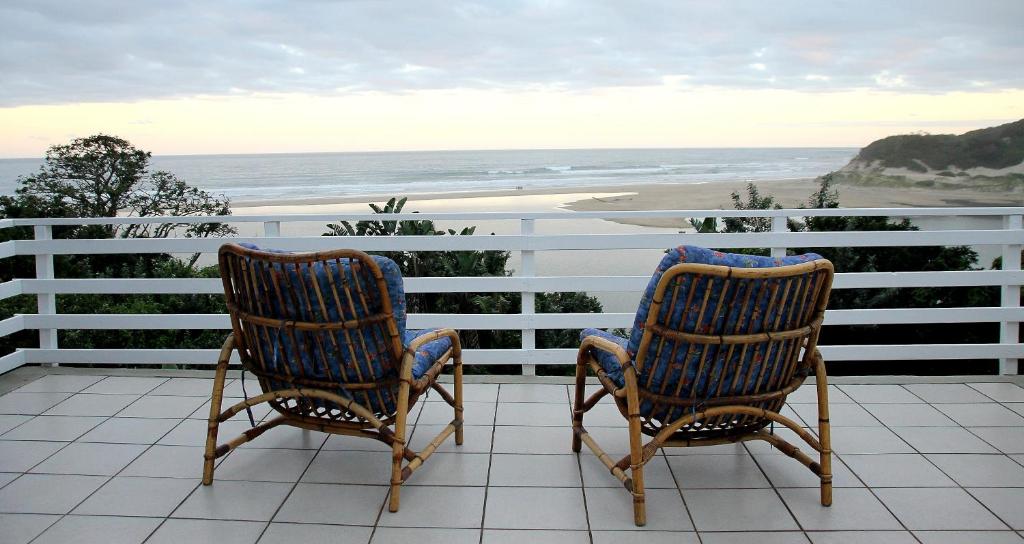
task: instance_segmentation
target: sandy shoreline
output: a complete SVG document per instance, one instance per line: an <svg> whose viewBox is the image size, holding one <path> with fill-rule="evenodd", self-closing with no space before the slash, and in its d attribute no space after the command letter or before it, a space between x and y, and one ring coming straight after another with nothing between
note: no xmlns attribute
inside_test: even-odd
<svg viewBox="0 0 1024 544"><path fill-rule="evenodd" d="M735 191L745 196L747 183L742 181L677 184L656 184L522 190L483 191L459 193L434 193L409 195L406 211L435 212L458 211L620 211L666 209L733 209L730 194ZM837 186L840 202L845 207L932 207L975 206L1023 206L1024 200L1020 193L999 193L966 189L944 190L898 187L887 188L842 184ZM364 196L336 198L306 198L283 201L269 205L265 202L236 202L233 206L234 213L239 215L305 213L363 213L368 211L367 202L384 202L389 196ZM819 186L813 178L795 180L769 180L755 182L762 195L772 195L784 207L800 207ZM683 227L682 221L667 219L619 221L638 225L657 227Z"/></svg>

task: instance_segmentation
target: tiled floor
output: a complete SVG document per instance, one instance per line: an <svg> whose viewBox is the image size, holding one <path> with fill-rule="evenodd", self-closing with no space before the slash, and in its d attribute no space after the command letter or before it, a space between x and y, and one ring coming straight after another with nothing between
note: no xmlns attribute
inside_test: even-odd
<svg viewBox="0 0 1024 544"><path fill-rule="evenodd" d="M0 541L6 543L91 542L156 543L169 542L514 543L859 543L1024 543L1024 458L1024 388L1010 383L839 384L831 388L836 498L831 509L819 506L815 477L801 465L762 443L663 452L646 467L648 525L639 531L632 523L630 496L590 453L576 456L569 451L569 387L549 384L466 384L466 445L457 448L449 439L403 489L400 513L386 512L390 452L378 442L283 428L274 429L222 459L212 487L199 486L210 379L48 374L0 397ZM610 454L624 454L628 446L624 421L610 405L589 413L586 424ZM412 446L422 446L452 415L435 395L415 407ZM816 420L813 389L803 388L790 397L789 413L813 430ZM222 436L238 434L249 426L244 414L223 426ZM241 396L240 383L229 383L228 395Z"/></svg>

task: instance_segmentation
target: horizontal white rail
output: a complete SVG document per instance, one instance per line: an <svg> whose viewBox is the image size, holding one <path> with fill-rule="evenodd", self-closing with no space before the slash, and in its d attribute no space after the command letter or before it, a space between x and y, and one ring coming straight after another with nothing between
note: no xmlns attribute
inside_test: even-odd
<svg viewBox="0 0 1024 544"><path fill-rule="evenodd" d="M547 276L529 277L508 276L504 277L409 277L404 279L406 293L448 293L465 292L480 293L503 292L625 292L642 290L650 280L650 276ZM145 278L138 279L18 279L0 284L0 299L21 294L223 294L222 280L200 278L178 279ZM1024 271L980 270L973 271L837 273L833 289L995 286L1024 283Z"/></svg>
<svg viewBox="0 0 1024 544"><path fill-rule="evenodd" d="M633 325L635 313L537 313L533 314L412 314L408 316L409 329L447 327L466 330L619 328L628 328ZM135 330L154 329L231 329L228 314L66 314L28 314L20 316L24 327L32 329ZM825 325L863 325L969 323L1020 321L1024 316L1024 308L982 307L919 308L829 310L826 315Z"/></svg>
<svg viewBox="0 0 1024 544"><path fill-rule="evenodd" d="M1024 358L1024 344L933 344L924 346L915 344L887 345L843 345L821 346L821 352L827 361L888 361L1014 358ZM56 363L62 364L75 363L158 365L169 364L215 365L219 350L211 349L49 349L30 348L16 352L25 354L25 362L29 364ZM534 364L564 364L575 359L576 349L466 349L463 353L466 364L483 365L506 364L522 364L524 360ZM970 374L973 370L965 367L964 374Z"/></svg>
<svg viewBox="0 0 1024 544"><path fill-rule="evenodd" d="M42 348L24 349L0 358L0 373L21 364L48 363L167 364L213 365L217 350L57 349L57 330L112 330L229 329L230 321L224 314L58 314L53 306L57 295L222 294L219 278L159 279L86 279L53 277L53 255L154 254L214 253L226 241L255 243L261 247L291 250L326 250L345 247L370 251L514 251L530 257L536 252L628 250L658 250L683 244L722 248L770 248L773 255L785 255L786 248L967 246L998 246L1009 264L1008 270L837 273L834 289L874 289L987 286L1001 289L1001 306L958 308L902 308L829 310L825 325L912 325L982 323L1000 323L1000 341L986 344L826 345L821 348L826 358L834 361L889 360L1000 359L1003 373L1012 373L1024 351L1014 332L1024 316L1017 294L1024 275L1014 257L1024 243L1024 231L1019 227L1024 208L994 207L986 208L915 208L740 210L657 210L638 212L487 212L400 214L316 214L204 217L0 219L0 228L33 227L35 239L0 242L0 257L35 256L39 277L0 282L0 300L20 295L38 296L40 313L19 315L0 321L0 337L24 330L39 330ZM407 293L520 293L527 306L517 314L411 314L409 328L450 327L459 329L525 331L521 349L465 350L467 364L571 364L576 357L574 349L534 349L533 334L535 330L632 327L633 312L539 314L529 303L535 293L566 292L642 292L651 278L645 275L534 276L532 266L515 276L487 277L405 278ZM520 234L457 236L336 237L281 237L281 222L334 222L361 220L520 221ZM772 218L772 232L728 234L641 232L626 234L533 234L533 222L590 219L703 218L708 217ZM79 240L52 239L53 226L190 223L263 223L265 236L224 239L188 238ZM1002 218L1004 228L995 228L988 219L983 229L899 231L786 232L786 217L829 217L850 216Z"/></svg>
<svg viewBox="0 0 1024 544"><path fill-rule="evenodd" d="M229 241L256 243L262 247L290 250L323 251L341 247L374 251L434 251L489 250L536 251L570 250L659 249L685 244L723 248L782 247L887 247L965 245L1003 245L1024 243L1024 231L994 230L948 230L944 231L910 231L792 232L713 234L675 234L653 233L641 235L623 234L432 236L240 238ZM216 252L226 240L215 238L136 239L61 240L19 240L14 242L18 255L131 254Z"/></svg>
<svg viewBox="0 0 1024 544"><path fill-rule="evenodd" d="M406 214L369 214L365 213L321 214L234 215L228 216L73 218L27 218L7 219L0 223L0 228L46 225L51 226L157 224L254 223L277 222L327 222L371 220L376 221L415 221L420 220L443 221L455 220L462 221L519 220L525 219L542 220L667 218L714 218L795 217L948 217L956 216L967 217L1002 216L1022 213L1020 207L966 207L956 208L940 207L922 208L833 208L811 209L796 208L764 210L700 210L587 211L519 212L443 212Z"/></svg>

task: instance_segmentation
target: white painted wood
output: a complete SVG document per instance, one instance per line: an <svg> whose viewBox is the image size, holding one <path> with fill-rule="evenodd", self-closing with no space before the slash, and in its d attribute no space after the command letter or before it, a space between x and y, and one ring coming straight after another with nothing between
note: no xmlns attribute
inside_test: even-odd
<svg viewBox="0 0 1024 544"><path fill-rule="evenodd" d="M13 256L17 254L16 249L16 244L14 240L4 242L0 243L0 258L5 258Z"/></svg>
<svg viewBox="0 0 1024 544"><path fill-rule="evenodd" d="M991 344L869 345L821 346L822 355L829 361L942 360L963 359L1024 358L1024 344ZM161 364L180 364L215 365L219 349L183 349L179 350L143 349L67 349L47 350L31 348L19 351L25 354L25 364L56 363ZM463 351L465 363L477 365L500 364L521 364L525 361L535 364L574 364L576 349L541 349L530 351L515 349L498 349L490 350L468 349ZM963 374L971 374L973 369L965 368ZM233 361L238 361L233 353Z"/></svg>
<svg viewBox="0 0 1024 544"><path fill-rule="evenodd" d="M1002 247L1002 269L1008 271L1016 271L1021 270L1021 253L1024 248L1021 244L1009 244ZM1021 319L1018 313L1016 318L1006 319L1000 323L1000 342L1005 343L1020 342L1020 323ZM1005 308L1020 308L1021 290L1021 283L1005 283L1001 288L1001 305ZM1019 358L1000 358L1000 374L1007 375L1018 375L1019 365ZM1024 232L1022 224L1022 215L1009 215L1004 218L1004 228L1010 231Z"/></svg>
<svg viewBox="0 0 1024 544"><path fill-rule="evenodd" d="M784 216L773 216L771 219L771 229L773 233L788 232L788 227L787 222L788 218ZM787 251L787 247L772 247L770 253L773 258L782 258L786 256Z"/></svg>
<svg viewBox="0 0 1024 544"><path fill-rule="evenodd" d="M24 315L15 315L11 317L0 321L0 337L5 336L19 332L27 328L24 323Z"/></svg>
<svg viewBox="0 0 1024 544"><path fill-rule="evenodd" d="M1024 245L1024 231L998 230L949 230L945 231L894 231L747 233L723 234L590 234L542 235L432 236L349 237L345 246L366 251L507 250L520 251L638 249L661 249L685 243L707 247L731 248L774 247L880 247L954 245ZM53 254L174 253L215 252L225 240L214 238L169 238L163 239L41 240L20 240L15 242L18 255ZM237 242L248 241L287 250L329 250L337 247L337 241L329 237L306 237L284 238L233 238Z"/></svg>
<svg viewBox="0 0 1024 544"><path fill-rule="evenodd" d="M511 276L507 277L456 277L404 278L407 293L495 292L617 292L642 290L649 280L649 276L564 276L526 277ZM163 279L159 278L121 279L60 279L44 280L27 278L11 280L0 285L0 298L21 294L54 293L59 294L77 293L86 294L223 294L223 287L220 279ZM834 289L915 287L994 286L1024 284L1024 271L980 270L968 271L840 273L835 276Z"/></svg>
<svg viewBox="0 0 1024 544"><path fill-rule="evenodd" d="M414 329L445 327L468 330L536 330L541 329L628 328L633 325L635 313L617 313L449 314L409 314L408 327ZM21 325L28 329L40 328L102 330L126 329L151 330L184 329L230 329L228 314L26 314L21 316ZM1019 321L1024 317L1024 307L970 307L966 308L919 308L828 310L824 325L842 325L968 323Z"/></svg>
<svg viewBox="0 0 1024 544"><path fill-rule="evenodd" d="M264 236L270 238L275 238L281 236L281 221L266 221L263 223L264 231Z"/></svg>
<svg viewBox="0 0 1024 544"><path fill-rule="evenodd" d="M0 374L10 371L26 364L26 352L22 350L18 350L1 357L0 358Z"/></svg>
<svg viewBox="0 0 1024 544"><path fill-rule="evenodd" d="M37 253L35 257L35 265L36 277L40 279L53 279L55 274L54 263L54 255L46 253ZM39 347L45 349L58 349L58 330L54 328L44 328L40 327L38 332L39 336ZM56 314L56 295L47 293L39 293L37 297L37 309L40 315L51 315ZM34 227L35 240L43 243L52 240L52 226L39 225Z"/></svg>
<svg viewBox="0 0 1024 544"><path fill-rule="evenodd" d="M263 223L269 221L292 222L334 222L339 220L432 220L436 221L459 220L520 220L524 219L549 220L638 218L653 217L688 219L694 217L826 217L853 216L923 217L927 216L958 217L1004 216L1023 213L1021 207L939 207L935 208L841 208L807 209L751 210L666 210L574 212L564 211L542 212L456 212L405 214L309 214L243 215L201 217L189 216L90 218L28 218L8 219L0 224L0 229L12 226L61 225L161 224L169 223L182 224L223 223Z"/></svg>
<svg viewBox="0 0 1024 544"><path fill-rule="evenodd" d="M23 294L22 287L22 279L13 279L6 282L0 283L0 300Z"/></svg>
<svg viewBox="0 0 1024 544"><path fill-rule="evenodd" d="M535 251L525 250L521 252L521 263L520 270L518 275L525 278L533 278L536 274ZM520 291L521 299L521 311L524 316L524 322L530 322L528 316L536 314L536 296L534 291ZM536 328L523 328L521 332L521 347L525 350L534 350L536 346ZM533 236L535 224L533 219L522 219L520 233L525 237ZM531 376L536 375L535 365L529 364L523 364L521 370L523 375Z"/></svg>

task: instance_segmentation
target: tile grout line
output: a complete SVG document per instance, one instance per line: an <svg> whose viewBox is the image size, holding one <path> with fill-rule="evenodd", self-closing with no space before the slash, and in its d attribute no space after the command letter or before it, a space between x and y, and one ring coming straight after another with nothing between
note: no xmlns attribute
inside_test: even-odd
<svg viewBox="0 0 1024 544"><path fill-rule="evenodd" d="M495 409L491 425L491 436L488 457L488 461L487 476L485 480L484 493L481 516L480 529L478 543L483 544L484 533L486 529L486 519L487 505L489 493L491 473L493 466L494 448L497 423L496 425L498 410L500 404L502 384L498 384L498 387L495 393Z"/></svg>

